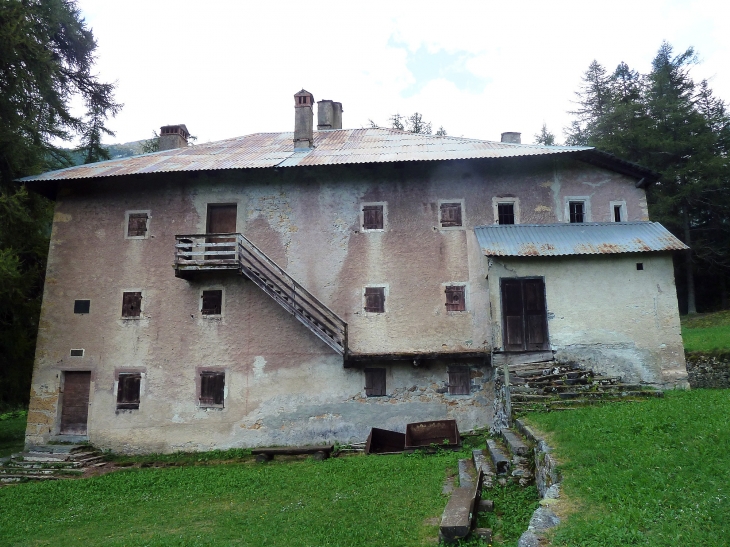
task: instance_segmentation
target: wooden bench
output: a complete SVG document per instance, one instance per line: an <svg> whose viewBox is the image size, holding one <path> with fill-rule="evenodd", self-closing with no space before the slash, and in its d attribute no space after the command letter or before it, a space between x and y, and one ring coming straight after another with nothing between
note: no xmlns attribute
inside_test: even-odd
<svg viewBox="0 0 730 547"><path fill-rule="evenodd" d="M276 455L295 455L312 454L314 459L321 460L327 459L333 450L334 445L327 445L325 446L312 446L290 447L278 447L258 448L252 449L252 455L256 455L256 461L263 462L272 460Z"/></svg>

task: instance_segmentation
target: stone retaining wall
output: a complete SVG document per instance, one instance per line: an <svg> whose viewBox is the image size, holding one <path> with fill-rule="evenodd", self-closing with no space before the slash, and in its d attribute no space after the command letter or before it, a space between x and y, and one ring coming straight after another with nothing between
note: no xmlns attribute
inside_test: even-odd
<svg viewBox="0 0 730 547"><path fill-rule="evenodd" d="M730 388L730 353L714 353L686 352L686 363L690 387L693 388Z"/></svg>

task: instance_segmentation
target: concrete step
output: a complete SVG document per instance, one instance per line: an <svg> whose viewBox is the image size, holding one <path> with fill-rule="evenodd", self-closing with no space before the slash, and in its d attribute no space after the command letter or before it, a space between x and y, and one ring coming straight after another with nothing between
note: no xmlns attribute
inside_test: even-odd
<svg viewBox="0 0 730 547"><path fill-rule="evenodd" d="M58 454L69 454L89 449L90 445L66 444L48 444L44 445L36 445L29 448L28 452L38 452Z"/></svg>
<svg viewBox="0 0 730 547"><path fill-rule="evenodd" d="M511 454L525 457L529 455L529 448L518 433L510 429L502 429L501 434Z"/></svg>
<svg viewBox="0 0 730 547"><path fill-rule="evenodd" d="M472 459L461 459L458 461L459 479L460 488L474 488L476 483L477 475L474 463Z"/></svg>
<svg viewBox="0 0 730 547"><path fill-rule="evenodd" d="M487 447L493 464L496 471L497 475L503 475L508 473L510 468L510 461L504 449L498 445L496 441L492 439L487 439Z"/></svg>
<svg viewBox="0 0 730 547"><path fill-rule="evenodd" d="M68 461L70 457L70 454L66 453L57 454L53 453L33 452L24 452L19 455L19 458L13 458L14 460L22 458L22 461L33 462L52 463L56 463Z"/></svg>

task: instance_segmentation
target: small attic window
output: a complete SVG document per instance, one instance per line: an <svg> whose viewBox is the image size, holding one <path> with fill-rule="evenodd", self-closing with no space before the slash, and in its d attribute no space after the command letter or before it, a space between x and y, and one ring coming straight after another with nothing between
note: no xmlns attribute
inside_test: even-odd
<svg viewBox="0 0 730 547"><path fill-rule="evenodd" d="M385 287L365 287L364 298L364 311L372 313L384 313L385 311L384 305L385 299Z"/></svg>
<svg viewBox="0 0 730 547"><path fill-rule="evenodd" d="M466 311L465 300L465 285L451 285L445 287L446 303L446 311Z"/></svg>
<svg viewBox="0 0 730 547"><path fill-rule="evenodd" d="M90 300L74 300L74 314L90 314Z"/></svg>
<svg viewBox="0 0 730 547"><path fill-rule="evenodd" d="M585 203L582 201L570 201L569 205L570 223L581 223L585 222Z"/></svg>
<svg viewBox="0 0 730 547"><path fill-rule="evenodd" d="M440 221L441 227L462 227L462 204L458 202L453 202L447 203L445 202L440 204Z"/></svg>
<svg viewBox="0 0 730 547"><path fill-rule="evenodd" d="M641 271L644 270L644 266L643 263L636 263L636 269L637 271Z"/></svg>
<svg viewBox="0 0 730 547"><path fill-rule="evenodd" d="M362 210L363 215L362 218L362 229L366 231L371 230L384 230L384 205L380 204L371 204L369 205L363 205Z"/></svg>

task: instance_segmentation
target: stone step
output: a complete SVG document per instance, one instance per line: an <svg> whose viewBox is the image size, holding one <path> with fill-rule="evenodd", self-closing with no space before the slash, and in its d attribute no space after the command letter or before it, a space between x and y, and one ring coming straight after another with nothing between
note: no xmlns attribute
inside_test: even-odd
<svg viewBox="0 0 730 547"><path fill-rule="evenodd" d="M90 449L89 445L65 444L49 444L45 445L36 445L29 448L28 452L39 452L59 454L68 454Z"/></svg>
<svg viewBox="0 0 730 547"><path fill-rule="evenodd" d="M75 460L78 464L87 465L98 462L104 460L104 456L97 453L88 457L76 459Z"/></svg>
<svg viewBox="0 0 730 547"><path fill-rule="evenodd" d="M68 461L71 456L67 453L56 454L54 453L30 452L24 452L19 455L19 458L12 458L14 459L18 459L22 458L23 461L32 462L55 463Z"/></svg>
<svg viewBox="0 0 730 547"><path fill-rule="evenodd" d="M526 457L529 453L529 448L516 432L510 429L502 429L501 434L511 454Z"/></svg>
<svg viewBox="0 0 730 547"><path fill-rule="evenodd" d="M460 487L465 488L474 488L477 476L475 465L472 459L461 459L458 461L459 481Z"/></svg>
<svg viewBox="0 0 730 547"><path fill-rule="evenodd" d="M34 475L26 474L5 474L0 476L0 482L4 483L7 482L18 482L22 480L58 480L62 478L54 475L32 474Z"/></svg>
<svg viewBox="0 0 730 547"><path fill-rule="evenodd" d="M498 445L496 441L492 439L487 439L487 447L493 464L496 471L497 475L503 475L508 473L510 468L510 461L504 450Z"/></svg>

